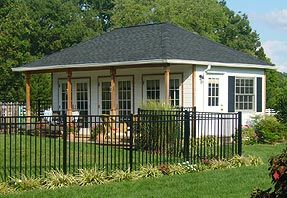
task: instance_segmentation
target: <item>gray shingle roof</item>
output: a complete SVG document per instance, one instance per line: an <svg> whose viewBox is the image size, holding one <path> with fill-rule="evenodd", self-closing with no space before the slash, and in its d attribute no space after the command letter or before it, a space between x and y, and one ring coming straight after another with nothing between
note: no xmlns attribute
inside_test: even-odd
<svg viewBox="0 0 287 198"><path fill-rule="evenodd" d="M26 65L22 67L30 66L29 67L48 66L95 63L107 63L131 61L151 60L158 59L175 59L212 62L248 64L259 65L265 65L270 65L256 58L214 42L196 34L170 24L162 23L164 24L157 24L143 25L117 29L87 41L47 56L42 59Z"/></svg>

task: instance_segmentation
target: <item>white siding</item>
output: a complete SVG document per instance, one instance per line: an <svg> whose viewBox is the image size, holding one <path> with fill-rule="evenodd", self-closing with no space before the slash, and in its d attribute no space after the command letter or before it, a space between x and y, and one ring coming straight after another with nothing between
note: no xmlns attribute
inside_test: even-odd
<svg viewBox="0 0 287 198"><path fill-rule="evenodd" d="M260 69L237 68L221 67L211 67L210 71L204 72L207 68L207 66L197 66L196 81L196 91L197 89L196 98L196 106L198 111L209 111L210 109L208 108L207 101L208 87L207 89L208 83L208 76L215 75L221 75L219 89L223 91L223 95L220 99L218 111L221 112L228 112L228 76L243 77L250 77L254 78L258 77L262 77L263 87L262 100L263 111L264 113L266 104L265 83L265 77L264 70ZM256 114L256 100L257 102L256 93L256 78L254 84L254 88L255 88L254 92L255 96L254 105L254 111L242 111L243 124L247 124L250 122L250 118ZM204 75L204 80L200 80L199 75Z"/></svg>
<svg viewBox="0 0 287 198"><path fill-rule="evenodd" d="M207 69L207 66L196 66L195 75L195 105L198 111L211 111L207 104L207 88L208 84L207 82L208 76L215 75L220 75L220 89L222 93L220 100L220 106L217 111L224 112L228 112L228 76L247 77L262 77L263 87L262 101L263 103L263 113L265 110L265 102L266 98L265 89L265 77L264 70L260 69L250 69L222 67L213 67L206 73L203 71ZM148 75L157 75L164 79L164 67L151 67L149 68L125 69L117 69L117 76L132 76L134 79L134 113L140 107L143 101L143 78L148 78ZM99 100L98 86L99 78L104 77L110 77L110 70L103 70L101 71L73 72L72 78L89 78L91 83L90 87L91 93L91 114L101 114L98 110ZM192 107L192 95L194 94L192 88L192 65L171 65L171 74L178 74L182 75L182 106L188 107ZM67 75L64 73L53 73L53 106L56 111L59 107L58 83L59 79L65 79ZM247 111L243 112L243 118L244 124L248 121L249 117L255 114L255 108L254 111ZM200 80L199 75L204 75L204 80ZM256 80L255 82L255 94L256 92ZM256 103L256 93L255 95L255 105Z"/></svg>

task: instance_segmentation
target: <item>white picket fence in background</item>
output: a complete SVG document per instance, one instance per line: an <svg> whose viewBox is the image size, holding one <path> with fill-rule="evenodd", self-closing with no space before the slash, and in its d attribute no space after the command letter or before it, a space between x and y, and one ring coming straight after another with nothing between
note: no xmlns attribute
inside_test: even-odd
<svg viewBox="0 0 287 198"><path fill-rule="evenodd" d="M267 110L266 108L265 114L269 116L273 116L277 114L277 112L273 109L268 108Z"/></svg>

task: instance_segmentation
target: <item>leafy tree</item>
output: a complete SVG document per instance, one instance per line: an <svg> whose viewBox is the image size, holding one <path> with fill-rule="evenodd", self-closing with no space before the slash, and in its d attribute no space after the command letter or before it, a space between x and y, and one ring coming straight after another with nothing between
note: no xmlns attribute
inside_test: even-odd
<svg viewBox="0 0 287 198"><path fill-rule="evenodd" d="M169 22L180 26L190 31L193 31L210 38L214 40L219 40L218 30L223 28L226 24L228 20L224 13L223 9L216 0L149 0L145 1L141 0L115 0L114 12L111 19L113 27L121 27L133 25L152 23L165 22Z"/></svg>
<svg viewBox="0 0 287 198"><path fill-rule="evenodd" d="M0 70L2 75L0 77L0 99L11 100L24 99L24 95L25 91L23 74L12 72L10 68L20 66L40 58L45 55L50 54L77 43L100 34L103 30L101 21L99 18L99 12L94 9L85 9L80 5L80 1L52 0L43 1L41 0L2 0L0 10ZM46 99L51 97L51 91L50 75L42 74L44 75L33 75L31 80L32 88L32 100L45 98Z"/></svg>
<svg viewBox="0 0 287 198"><path fill-rule="evenodd" d="M110 19L112 15L112 10L114 6L114 4L112 0L80 0L79 3L79 4L83 11L92 10L96 10L98 13L97 17L99 18L102 24L103 30L103 31L107 31L110 27L110 23L111 23Z"/></svg>
<svg viewBox="0 0 287 198"><path fill-rule="evenodd" d="M19 97L18 91L23 87L23 78L22 74L18 73L12 73L11 68L21 65L29 61L33 60L33 56L29 52L31 47L29 39L31 31L33 30L33 24L34 24L29 15L29 8L25 3L21 1L17 2L11 1L12 2L7 1L2 2L3 5L0 10L0 64L0 69L1 73L0 78L0 99L5 99L10 100Z"/></svg>

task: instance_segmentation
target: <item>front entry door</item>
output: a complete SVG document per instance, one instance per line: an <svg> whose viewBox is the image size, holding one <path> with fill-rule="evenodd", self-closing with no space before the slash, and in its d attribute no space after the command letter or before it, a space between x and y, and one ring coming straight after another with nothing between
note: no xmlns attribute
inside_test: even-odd
<svg viewBox="0 0 287 198"><path fill-rule="evenodd" d="M206 75L204 80L206 80L205 85L205 94L206 92L204 99L205 104L203 104L207 107L206 111L211 112L222 112L223 110L224 100L223 102L224 91L225 87L223 83L223 75L220 74L216 75L218 74L209 75L211 74L207 75Z"/></svg>
<svg viewBox="0 0 287 198"><path fill-rule="evenodd" d="M88 79L73 79L72 82L72 99L73 111L77 111L82 115L88 115L90 111L90 84ZM60 80L59 83L59 109L62 113L67 111L67 85L66 80Z"/></svg>

